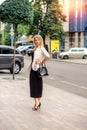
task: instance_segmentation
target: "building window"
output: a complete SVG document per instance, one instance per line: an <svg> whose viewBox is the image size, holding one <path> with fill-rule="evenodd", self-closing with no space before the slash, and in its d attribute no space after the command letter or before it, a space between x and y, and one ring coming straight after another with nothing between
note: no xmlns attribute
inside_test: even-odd
<svg viewBox="0 0 87 130"><path fill-rule="evenodd" d="M75 37L75 32L73 33L69 33L69 45L70 47L74 47Z"/></svg>
<svg viewBox="0 0 87 130"><path fill-rule="evenodd" d="M79 32L78 35L78 42L81 42L81 32Z"/></svg>

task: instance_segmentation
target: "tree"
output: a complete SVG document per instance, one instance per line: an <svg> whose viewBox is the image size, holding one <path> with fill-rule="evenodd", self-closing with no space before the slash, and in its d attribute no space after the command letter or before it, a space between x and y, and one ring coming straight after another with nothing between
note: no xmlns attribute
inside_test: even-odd
<svg viewBox="0 0 87 130"><path fill-rule="evenodd" d="M28 34L30 31L30 25L25 25L19 24L18 27L18 33L19 37L23 35L28 35Z"/></svg>
<svg viewBox="0 0 87 130"><path fill-rule="evenodd" d="M50 35L51 39L60 39L60 34L63 33L64 34L63 26L62 25L62 21L66 22L64 21L66 21L65 16L65 14L63 12L63 8L58 2L58 0L50 1L52 0L46 0L44 1L46 6L46 11L43 21L43 34Z"/></svg>
<svg viewBox="0 0 87 130"><path fill-rule="evenodd" d="M41 0L35 0L35 3L33 4L34 14L34 18L33 23L31 27L31 32L29 32L33 35L34 35L40 32L41 30L40 25L41 27L41 23L43 16L43 12L41 8L40 1ZM32 2L33 2L33 1L32 0Z"/></svg>
<svg viewBox="0 0 87 130"><path fill-rule="evenodd" d="M37 33L36 32L36 30L38 34L39 32L43 37L44 39L46 35L49 35L51 39L60 39L60 35L61 33L64 34L63 26L62 25L62 21L66 21L65 17L66 19L66 17L64 13L63 12L62 6L58 3L58 0L53 0L55 1L49 0L36 0L34 4L34 19L33 28L33 32Z"/></svg>
<svg viewBox="0 0 87 130"><path fill-rule="evenodd" d="M25 24L23 25L27 24L31 24L33 21L33 9L31 3L30 4L28 0L5 0L0 6L0 20L5 23L12 23L14 27L16 37L17 35L17 28L18 24Z"/></svg>

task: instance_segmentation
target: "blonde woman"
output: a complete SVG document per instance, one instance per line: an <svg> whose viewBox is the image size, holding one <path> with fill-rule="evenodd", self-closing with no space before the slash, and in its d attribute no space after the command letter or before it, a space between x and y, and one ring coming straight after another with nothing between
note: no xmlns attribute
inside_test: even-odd
<svg viewBox="0 0 87 130"><path fill-rule="evenodd" d="M34 38L34 46L35 44L34 52L32 56L32 60L30 66L31 70L30 68L30 77L29 75L30 79L30 95L33 99L34 97L34 103L35 101L33 108L31 108L35 111L38 110L41 106L41 100L43 89L43 81L42 77L38 77L37 73L38 67L39 69L39 64L42 64L46 62L50 57L50 56L49 54L43 46L43 40L41 36L39 35L35 35Z"/></svg>

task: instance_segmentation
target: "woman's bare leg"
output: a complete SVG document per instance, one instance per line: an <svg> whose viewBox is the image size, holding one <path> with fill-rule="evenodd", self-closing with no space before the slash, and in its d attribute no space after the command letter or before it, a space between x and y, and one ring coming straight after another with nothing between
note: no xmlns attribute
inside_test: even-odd
<svg viewBox="0 0 87 130"><path fill-rule="evenodd" d="M38 102L40 103L41 99L42 98L38 98Z"/></svg>
<svg viewBox="0 0 87 130"><path fill-rule="evenodd" d="M41 107L41 101L40 103L41 98L34 98L34 101L35 103L32 109L35 110L36 110Z"/></svg>
<svg viewBox="0 0 87 130"><path fill-rule="evenodd" d="M38 106L39 104L38 98L34 98L36 108Z"/></svg>

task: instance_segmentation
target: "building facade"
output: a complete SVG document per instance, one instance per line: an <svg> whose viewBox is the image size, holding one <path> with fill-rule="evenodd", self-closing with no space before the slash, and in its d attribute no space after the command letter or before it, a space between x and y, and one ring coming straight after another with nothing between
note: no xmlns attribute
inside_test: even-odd
<svg viewBox="0 0 87 130"><path fill-rule="evenodd" d="M66 33L65 42L65 50L69 49L71 47L86 47L87 49L87 0L63 0L62 2L64 9L65 14L66 12L67 18L67 22L62 25L64 25L64 29Z"/></svg>

